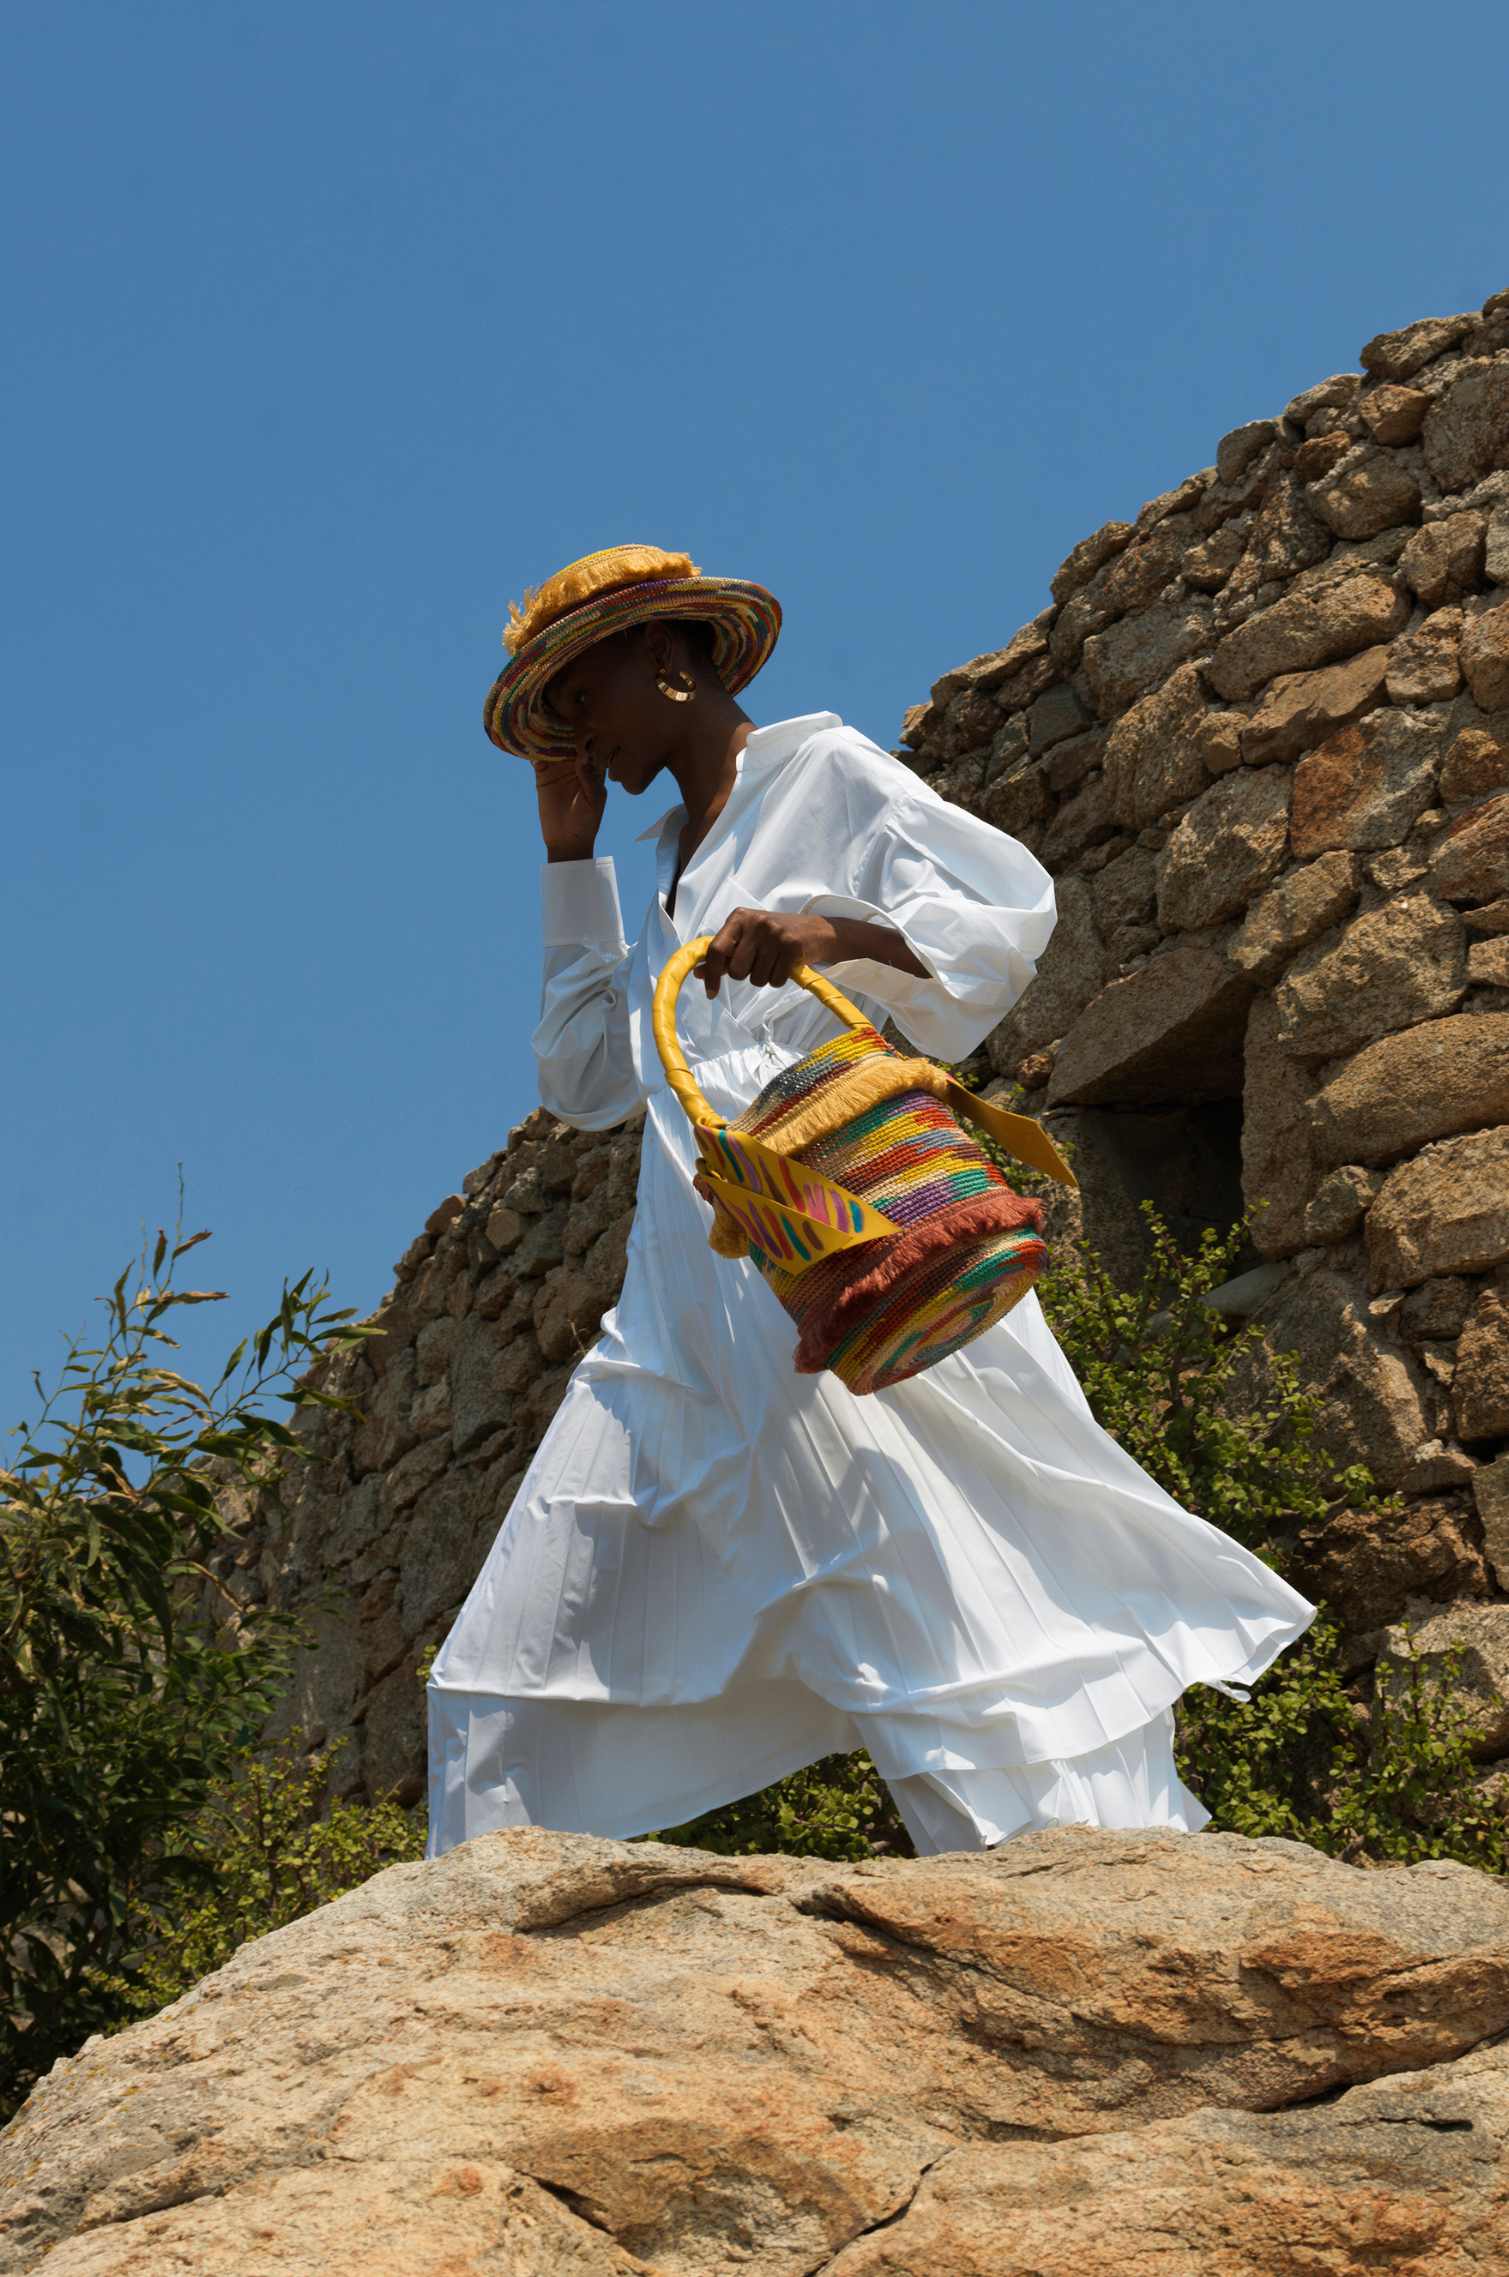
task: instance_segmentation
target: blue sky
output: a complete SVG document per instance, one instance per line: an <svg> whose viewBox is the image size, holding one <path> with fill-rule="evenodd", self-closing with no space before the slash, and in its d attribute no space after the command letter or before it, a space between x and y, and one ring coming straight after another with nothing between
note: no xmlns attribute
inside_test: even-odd
<svg viewBox="0 0 1509 2277"><path fill-rule="evenodd" d="M1471 0L1436 20L1387 0L1266 10L1074 0L1065 5L551 5L58 0L9 16L3 117L7 603L4 1301L0 1311L0 1462L77 1339L102 1340L101 1296L184 1194L184 1232L213 1229L178 1276L230 1298L185 1311L180 1369L205 1380L307 1267L365 1315L428 1213L533 1105L540 849L529 768L488 744L479 721L510 599L577 554L631 538L687 548L702 567L768 583L786 612L779 649L740 701L757 721L833 708L888 748L932 681L1045 607L1051 573L1078 539L1213 461L1222 434L1341 369L1376 330L1473 306L1509 281L1502 149L1509 18ZM613 792L599 848L615 854L631 933L651 888L640 828L676 795L659 782L637 803Z"/></svg>

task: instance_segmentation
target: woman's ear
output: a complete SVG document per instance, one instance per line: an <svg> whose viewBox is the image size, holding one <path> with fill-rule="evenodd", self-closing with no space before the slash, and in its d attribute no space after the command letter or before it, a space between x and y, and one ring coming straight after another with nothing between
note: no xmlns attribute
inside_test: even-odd
<svg viewBox="0 0 1509 2277"><path fill-rule="evenodd" d="M657 677L664 675L677 664L674 636L669 626L658 620L648 620L635 629L640 637L640 643Z"/></svg>

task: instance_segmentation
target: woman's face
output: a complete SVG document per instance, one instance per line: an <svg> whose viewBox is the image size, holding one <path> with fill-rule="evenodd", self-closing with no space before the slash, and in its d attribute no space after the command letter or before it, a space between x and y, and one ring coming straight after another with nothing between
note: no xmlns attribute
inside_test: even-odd
<svg viewBox="0 0 1509 2277"><path fill-rule="evenodd" d="M596 643L550 680L549 703L575 735L577 751L633 796L642 792L667 763L674 720L666 716L673 711L656 684L656 658L645 637L648 628L641 624Z"/></svg>

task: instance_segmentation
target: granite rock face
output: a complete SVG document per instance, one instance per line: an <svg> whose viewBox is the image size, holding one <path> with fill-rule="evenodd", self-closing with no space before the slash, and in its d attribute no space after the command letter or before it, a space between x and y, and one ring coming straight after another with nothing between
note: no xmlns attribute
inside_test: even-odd
<svg viewBox="0 0 1509 2277"><path fill-rule="evenodd" d="M1509 1887L1457 1863L1354 1868L1289 1840L1068 1825L1029 1832L994 1851L847 1866L768 1855L741 1858L525 1828L481 1837L429 1863L398 1866L239 1953L161 2013L58 2063L0 2138L0 2272L5 2277L367 2277L374 2271L597 2277L1073 2277L1219 2268L1228 2277L1289 2277L1395 2266L1425 2276L1509 2266Z"/></svg>
<svg viewBox="0 0 1509 2277"><path fill-rule="evenodd" d="M998 1098L1042 1120L1073 1152L1081 1193L1050 1196L1049 1245L1085 1234L1123 1280L1146 1255L1143 1194L1182 1236L1251 1211L1253 1257L1283 1269L1256 1316L1324 1394L1336 1458L1366 1461L1412 1508L1383 1567L1393 1596L1379 1609L1372 1537L1339 1521L1315 1561L1331 1595L1376 1615L1355 1643L1364 1660L1412 1587L1425 1602L1504 1601L1502 1465L1509 1454L1509 1218L1502 1193L1509 1109L1509 295L1475 312L1423 319L1369 341L1357 372L1336 374L1216 441L1212 464L1082 540L1047 581L1050 604L997 648L948 669L904 719L895 753L938 791L1024 841L1055 875L1060 921L1035 979L984 1047ZM222 1577L238 1600L320 1607L288 1717L355 1741L338 1778L346 1789L423 1794L424 1737L415 1662L449 1628L579 1356L619 1290L636 1181L639 1126L579 1134L540 1111L441 1202L403 1258L377 1319L387 1332L319 1379L363 1404L366 1422L305 1411L297 1425L318 1460L288 1467Z"/></svg>

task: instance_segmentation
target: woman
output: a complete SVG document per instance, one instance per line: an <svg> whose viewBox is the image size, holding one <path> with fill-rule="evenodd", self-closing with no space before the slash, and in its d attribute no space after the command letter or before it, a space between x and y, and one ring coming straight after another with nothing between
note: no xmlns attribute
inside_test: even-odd
<svg viewBox="0 0 1509 2277"><path fill-rule="evenodd" d="M702 576L686 555L628 545L572 562L510 613L509 662L484 713L493 742L534 761L543 841L544 982L534 1043L544 1104L575 1127L604 1130L645 1104L638 1196L622 1293L572 1379L429 1676L429 1856L490 1828L529 1823L623 1838L681 1823L827 1754L867 1747L919 1852L986 1847L1035 1823L1202 1828L1211 1815L1177 1776L1172 1702L1193 1682L1238 1696L1312 1621L1317 1609L1246 1549L1177 1503L1098 1425L1031 1289L993 1327L914 1377L859 1398L832 1373L796 1374L793 1324L752 1262L712 1252L690 1123L668 1087L650 1029L653 985L669 954L694 934L713 939L678 1003L677 1031L704 1096L731 1120L771 1076L835 1031L810 991L783 985L798 961L826 969L872 1021L890 1017L921 1054L957 1063L997 1025L1031 980L1057 917L1052 879L1026 847L951 803L832 711L756 725L734 699L772 652L781 617L772 595L747 580ZM622 929L613 861L594 852L609 781L636 798L667 773L682 796L655 825L658 888L631 946Z"/></svg>

